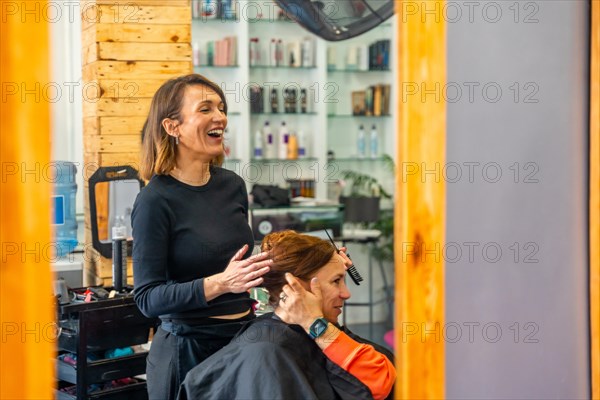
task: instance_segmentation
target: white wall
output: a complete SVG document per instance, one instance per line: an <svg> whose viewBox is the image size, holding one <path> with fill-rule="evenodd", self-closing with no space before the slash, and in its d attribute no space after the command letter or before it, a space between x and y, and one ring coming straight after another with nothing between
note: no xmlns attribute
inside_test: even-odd
<svg viewBox="0 0 600 400"><path fill-rule="evenodd" d="M51 79L53 86L57 88L56 95L52 95L52 106L51 111L52 125L51 140L52 150L51 159L71 161L77 163L77 214L83 214L83 178L82 99L81 33L80 8L78 1L54 0L51 7L45 8L45 15L50 22L51 52ZM83 229L79 229L79 233L83 234Z"/></svg>

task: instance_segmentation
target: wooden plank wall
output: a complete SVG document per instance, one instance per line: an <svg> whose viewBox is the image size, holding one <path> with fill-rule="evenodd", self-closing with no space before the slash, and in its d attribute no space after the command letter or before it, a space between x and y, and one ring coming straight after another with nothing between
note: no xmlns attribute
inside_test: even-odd
<svg viewBox="0 0 600 400"><path fill-rule="evenodd" d="M591 351L590 356L591 360L592 394L591 399L600 399L600 0L593 0L591 4L591 28L590 77L590 195L589 211L590 263L590 323Z"/></svg>
<svg viewBox="0 0 600 400"><path fill-rule="evenodd" d="M427 96L423 101L420 93L404 96L403 86L416 84L418 88L444 87L446 80L446 34L444 18L425 18L420 12L410 13L403 11L415 6L414 2L397 1L395 14L399 17L398 32L399 74L397 78L401 90L399 98L398 149L399 160L396 173L395 236L394 248L396 269L395 280L396 293L395 324L396 362L398 375L395 397L405 399L444 399L445 388L444 371L445 367L444 342L442 335L444 320L444 264L440 248L444 245L445 225L445 184L443 179L436 179L431 175L423 175L421 171L408 171L408 166L415 165L431 170L437 165L444 165L446 134L446 107L443 101L435 101L435 96ZM432 0L429 9L443 9L443 0Z"/></svg>
<svg viewBox="0 0 600 400"><path fill-rule="evenodd" d="M83 77L84 84L83 115L84 159L87 179L100 166L131 165L138 170L141 141L141 130L148 112L152 96L161 84L167 79L192 72L191 51L191 6L189 0L81 0ZM85 181L85 231L86 253L84 271L84 285L95 284L111 284L111 260L101 257L92 248L89 208L88 187ZM128 270L130 283L132 275L130 259Z"/></svg>

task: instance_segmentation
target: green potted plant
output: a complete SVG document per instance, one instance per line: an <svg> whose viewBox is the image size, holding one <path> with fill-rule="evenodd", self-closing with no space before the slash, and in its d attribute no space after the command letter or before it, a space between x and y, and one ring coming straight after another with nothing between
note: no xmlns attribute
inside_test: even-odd
<svg viewBox="0 0 600 400"><path fill-rule="evenodd" d="M340 203L345 204L345 221L352 222L363 223L367 228L374 229L381 231L381 235L377 244L373 249L373 257L381 261L386 261L393 262L393 209L388 209L380 210L380 199L392 199L391 195L376 178L362 172L351 170L343 170L340 174L345 186L345 195L340 196ZM394 160L388 154L383 154L382 157L385 169L393 174L395 167Z"/></svg>
<svg viewBox="0 0 600 400"><path fill-rule="evenodd" d="M357 223L373 223L379 219L380 203L380 198L391 199L391 195L376 178L362 172L351 170L343 170L340 174L344 182L346 195L340 196L340 203L344 204L345 208L345 221ZM385 154L381 157L387 169L393 172L394 168L394 161L389 155Z"/></svg>

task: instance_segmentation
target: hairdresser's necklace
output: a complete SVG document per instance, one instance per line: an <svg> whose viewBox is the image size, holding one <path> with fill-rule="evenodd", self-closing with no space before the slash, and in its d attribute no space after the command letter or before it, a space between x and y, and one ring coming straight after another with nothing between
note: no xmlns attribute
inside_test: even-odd
<svg viewBox="0 0 600 400"><path fill-rule="evenodd" d="M211 176L209 171L208 170L206 174L204 174L201 180L189 180L181 177L181 171L174 168L175 169L171 170L170 175L177 180L186 184L193 186L204 186L209 180Z"/></svg>

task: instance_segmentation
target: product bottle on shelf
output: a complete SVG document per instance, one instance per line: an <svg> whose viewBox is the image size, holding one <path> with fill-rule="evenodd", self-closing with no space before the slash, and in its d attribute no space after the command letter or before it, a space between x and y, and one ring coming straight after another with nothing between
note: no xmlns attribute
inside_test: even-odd
<svg viewBox="0 0 600 400"><path fill-rule="evenodd" d="M302 159L308 156L307 147L307 139L305 134L303 130L299 130L297 137L298 147L298 158Z"/></svg>
<svg viewBox="0 0 600 400"><path fill-rule="evenodd" d="M358 158L364 158L366 154L366 138L363 125L360 125L357 138L357 154Z"/></svg>
<svg viewBox="0 0 600 400"><path fill-rule="evenodd" d="M194 67L200 66L200 47L199 43L195 42L194 42L192 47L193 65Z"/></svg>
<svg viewBox="0 0 600 400"><path fill-rule="evenodd" d="M314 50L315 46L314 39L305 37L302 43L302 67L314 67Z"/></svg>
<svg viewBox="0 0 600 400"><path fill-rule="evenodd" d="M290 107L289 106L289 89L285 88L283 92L283 112L285 113L289 113L290 111L289 112Z"/></svg>
<svg viewBox="0 0 600 400"><path fill-rule="evenodd" d="M289 113L297 113L298 93L296 89L290 89L288 96L289 96Z"/></svg>
<svg viewBox="0 0 600 400"><path fill-rule="evenodd" d="M278 113L278 92L276 88L272 88L274 89L271 89L270 97L271 113L275 114Z"/></svg>
<svg viewBox="0 0 600 400"><path fill-rule="evenodd" d="M375 160L378 156L378 135L377 131L376 126L374 123L372 126L370 138L370 157Z"/></svg>
<svg viewBox="0 0 600 400"><path fill-rule="evenodd" d="M277 51L277 43L276 39L272 38L270 43L269 52L269 66L274 67L276 67L278 58Z"/></svg>
<svg viewBox="0 0 600 400"><path fill-rule="evenodd" d="M305 88L301 88L300 93L300 107L301 113L306 114L307 112L307 91Z"/></svg>
<svg viewBox="0 0 600 400"><path fill-rule="evenodd" d="M285 121L283 121L279 130L278 156L279 159L286 159L287 157L287 146L289 138L289 132Z"/></svg>
<svg viewBox="0 0 600 400"><path fill-rule="evenodd" d="M284 58L284 45L282 40L278 39L276 46L276 52L277 66L283 66L285 65Z"/></svg>
<svg viewBox="0 0 600 400"><path fill-rule="evenodd" d="M287 159L292 159L294 160L298 158L298 139L295 133L293 132L292 131L289 135L288 139L287 148Z"/></svg>
<svg viewBox="0 0 600 400"><path fill-rule="evenodd" d="M276 158L276 145L270 125L269 121L265 121L262 134L263 136L263 153L264 157L268 159L272 159Z"/></svg>
<svg viewBox="0 0 600 400"><path fill-rule="evenodd" d="M225 156L228 158L235 158L236 154L235 137L229 128L225 128L224 133L224 146Z"/></svg>
<svg viewBox="0 0 600 400"><path fill-rule="evenodd" d="M257 130L255 134L254 141L254 146L253 157L256 159L262 159L263 157L263 136L260 130Z"/></svg>
<svg viewBox="0 0 600 400"><path fill-rule="evenodd" d="M327 66L328 70L335 70L337 67L337 61L336 50L334 46L328 46L327 51Z"/></svg>
<svg viewBox="0 0 600 400"><path fill-rule="evenodd" d="M258 38L250 38L249 45L249 66L253 66L257 65L257 56Z"/></svg>
<svg viewBox="0 0 600 400"><path fill-rule="evenodd" d="M263 52L262 45L259 38L255 38L254 47L255 52L254 50L255 61L254 65L257 66L263 66L265 65L264 56Z"/></svg>
<svg viewBox="0 0 600 400"><path fill-rule="evenodd" d="M204 0L202 4L201 16L206 18L207 19L215 19L217 16L217 0Z"/></svg>

